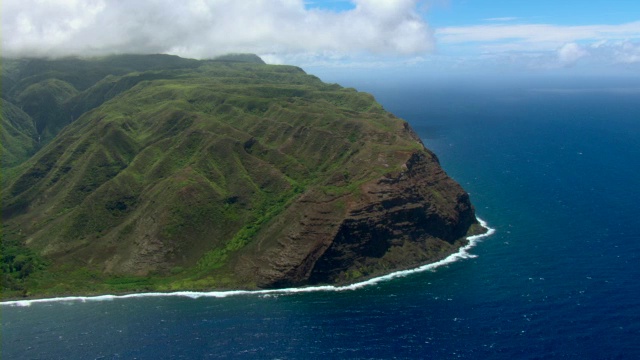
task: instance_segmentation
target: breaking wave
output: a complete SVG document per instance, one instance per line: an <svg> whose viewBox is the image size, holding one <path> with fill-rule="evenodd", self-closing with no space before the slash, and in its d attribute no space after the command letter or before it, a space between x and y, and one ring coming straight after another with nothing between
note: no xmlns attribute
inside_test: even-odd
<svg viewBox="0 0 640 360"><path fill-rule="evenodd" d="M255 295L288 294L303 293L325 291L332 291L336 292L357 290L358 289L412 274L427 271L433 270L439 267L453 263L459 260L478 257L467 252L472 248L482 239L495 233L495 229L489 227L486 222L477 217L478 223L488 231L482 234L467 237L468 244L462 247L456 252L441 260L412 269L398 271L385 275L369 279L364 281L342 286L327 285L292 288L276 289L254 290L235 290L202 292L188 291L140 293L120 295L77 296L24 300L20 300L0 302L0 305L17 306L29 306L35 303L66 302L78 301L82 302L91 301L102 301L120 299L151 297L186 297L195 299L205 297L221 298L240 295Z"/></svg>

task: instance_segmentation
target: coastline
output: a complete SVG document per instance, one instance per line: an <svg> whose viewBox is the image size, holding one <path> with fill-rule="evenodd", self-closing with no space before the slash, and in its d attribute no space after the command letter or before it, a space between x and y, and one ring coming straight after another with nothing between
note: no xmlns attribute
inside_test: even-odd
<svg viewBox="0 0 640 360"><path fill-rule="evenodd" d="M466 245L460 247L457 251L441 260L411 269L397 271L384 275L347 285L324 285L293 288L250 290L225 290L204 292L188 291L164 292L135 293L119 295L73 296L35 299L13 300L0 302L0 306L18 306L25 307L35 303L66 302L78 301L82 302L91 301L102 301L120 299L150 297L186 297L194 299L205 297L221 298L240 295L260 295L302 293L325 291L351 291L413 274L430 270L464 259L473 258L477 256L466 251L474 247L480 240L494 234L496 230L492 228L483 220L477 217L478 224L486 230L483 234L468 236Z"/></svg>

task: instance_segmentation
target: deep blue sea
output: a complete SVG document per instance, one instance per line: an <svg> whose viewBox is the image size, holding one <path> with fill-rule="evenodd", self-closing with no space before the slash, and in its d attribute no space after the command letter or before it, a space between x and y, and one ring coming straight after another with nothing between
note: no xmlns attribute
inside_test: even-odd
<svg viewBox="0 0 640 360"><path fill-rule="evenodd" d="M619 80L518 81L492 86L470 83L363 84L358 88L373 93L386 109L407 120L437 155L446 171L469 191L479 216L497 231L469 251L475 256L436 269L349 291L189 298L165 297L35 303L30 306L2 306L2 359L136 359L265 358L279 359L388 358L452 359L640 359L640 85Z"/></svg>

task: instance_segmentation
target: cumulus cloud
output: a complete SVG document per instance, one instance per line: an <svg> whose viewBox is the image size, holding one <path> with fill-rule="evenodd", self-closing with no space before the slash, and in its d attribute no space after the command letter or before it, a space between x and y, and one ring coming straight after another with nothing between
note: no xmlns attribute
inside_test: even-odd
<svg viewBox="0 0 640 360"><path fill-rule="evenodd" d="M575 64L579 59L584 57L588 55L587 51L579 45L575 43L568 43L560 47L557 52L558 58L561 64L565 66L571 66Z"/></svg>
<svg viewBox="0 0 640 360"><path fill-rule="evenodd" d="M617 48L615 52L614 52L616 60L621 63L631 64L634 63L640 63L640 43L633 43L629 41L625 41L617 44Z"/></svg>
<svg viewBox="0 0 640 360"><path fill-rule="evenodd" d="M188 57L205 58L231 52L251 52L275 57L293 54L356 54L413 55L425 53L433 49L434 43L432 31L417 12L418 0L353 0L353 9L339 12L306 8L303 0L119 0L2 0L2 48L4 56L24 56L98 55L116 53L170 53Z"/></svg>

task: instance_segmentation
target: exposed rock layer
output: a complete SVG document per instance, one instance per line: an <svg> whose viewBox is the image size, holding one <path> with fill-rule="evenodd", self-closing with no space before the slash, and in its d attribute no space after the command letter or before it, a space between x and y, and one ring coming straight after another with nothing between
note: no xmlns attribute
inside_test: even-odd
<svg viewBox="0 0 640 360"><path fill-rule="evenodd" d="M327 197L322 200L308 201L303 199L290 211L298 213L297 225L288 227L287 234L269 249L261 248L264 254L257 263L253 260L254 267L247 266L247 261L239 261L235 270L251 269L261 287L279 287L323 283L349 282L354 277L378 275L385 272L413 267L442 258L457 249L476 220L468 194L442 170L435 155L428 152L415 152L409 154L401 172L387 174L383 177L362 185L360 196ZM335 211L338 203L348 205L344 211Z"/></svg>

